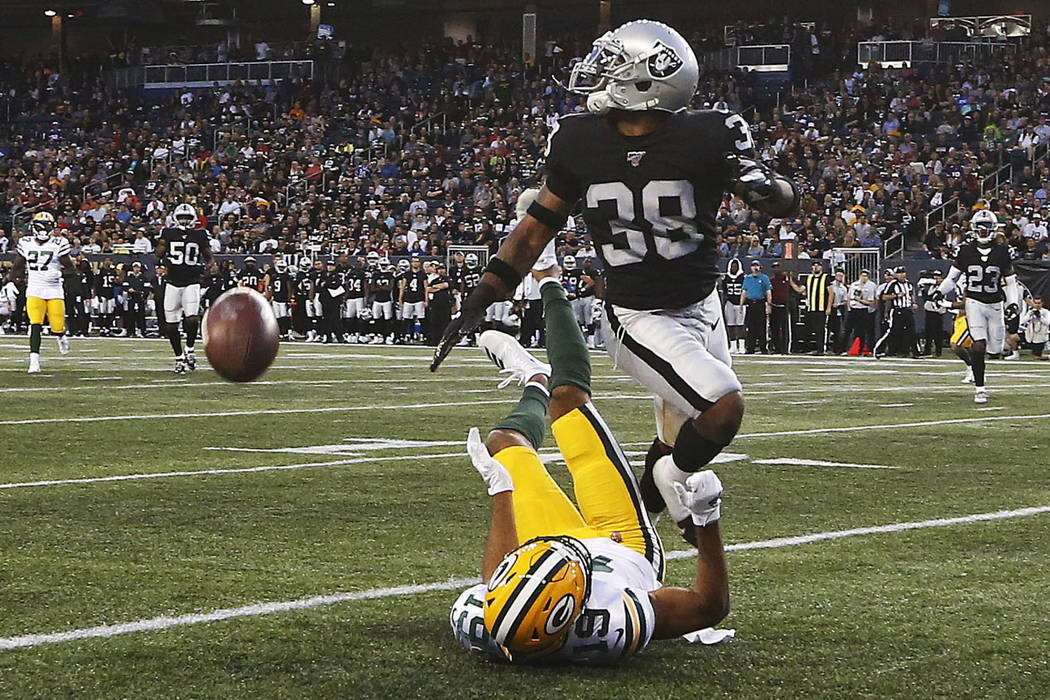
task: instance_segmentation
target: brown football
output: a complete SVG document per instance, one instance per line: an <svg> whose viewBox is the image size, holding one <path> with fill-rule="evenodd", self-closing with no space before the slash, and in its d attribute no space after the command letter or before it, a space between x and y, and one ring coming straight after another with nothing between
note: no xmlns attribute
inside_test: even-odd
<svg viewBox="0 0 1050 700"><path fill-rule="evenodd" d="M226 291L212 304L204 318L202 333L205 352L212 367L221 377L234 382L246 382L254 380L264 373L276 357L279 345L279 331L276 319L269 303L261 294L251 289L242 287Z"/></svg>

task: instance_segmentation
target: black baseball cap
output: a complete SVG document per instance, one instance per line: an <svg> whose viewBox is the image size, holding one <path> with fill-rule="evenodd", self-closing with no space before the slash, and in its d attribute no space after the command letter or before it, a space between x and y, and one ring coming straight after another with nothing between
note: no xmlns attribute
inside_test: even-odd
<svg viewBox="0 0 1050 700"><path fill-rule="evenodd" d="M870 276L870 272L868 269L864 268L859 271L859 274L866 274Z"/></svg>
<svg viewBox="0 0 1050 700"><path fill-rule="evenodd" d="M898 266L893 269L893 273L897 274L898 273L906 273L908 269L904 266Z"/></svg>

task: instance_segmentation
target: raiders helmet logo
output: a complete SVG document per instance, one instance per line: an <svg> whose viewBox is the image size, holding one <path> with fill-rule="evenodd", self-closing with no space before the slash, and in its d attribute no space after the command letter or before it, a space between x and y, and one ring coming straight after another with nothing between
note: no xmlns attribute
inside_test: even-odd
<svg viewBox="0 0 1050 700"><path fill-rule="evenodd" d="M638 167L642 159L645 155L647 151L629 151L626 155L627 160L629 164L633 167Z"/></svg>
<svg viewBox="0 0 1050 700"><path fill-rule="evenodd" d="M683 61L674 49L657 40L655 47L656 51L648 58L647 64L650 75L655 78L665 79L676 73L683 65Z"/></svg>

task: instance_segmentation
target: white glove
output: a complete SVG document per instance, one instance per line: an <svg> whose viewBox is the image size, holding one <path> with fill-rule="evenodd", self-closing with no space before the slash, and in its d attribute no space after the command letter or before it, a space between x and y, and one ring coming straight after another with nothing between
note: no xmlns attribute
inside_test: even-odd
<svg viewBox="0 0 1050 700"><path fill-rule="evenodd" d="M492 496L503 492L514 491L514 486L511 476L505 467L490 455L481 438L477 427L472 427L468 433L467 446L467 452L475 469L480 473L488 488L488 494Z"/></svg>
<svg viewBox="0 0 1050 700"><path fill-rule="evenodd" d="M693 523L698 526L704 526L719 521L720 515L721 495L724 489L721 482L713 470L706 470L690 475L683 486L680 482L673 482L673 487L681 503L692 515Z"/></svg>

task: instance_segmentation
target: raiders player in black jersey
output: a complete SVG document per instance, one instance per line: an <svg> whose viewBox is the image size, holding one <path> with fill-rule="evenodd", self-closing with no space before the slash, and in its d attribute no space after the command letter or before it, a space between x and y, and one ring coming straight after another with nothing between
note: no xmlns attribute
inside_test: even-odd
<svg viewBox="0 0 1050 700"><path fill-rule="evenodd" d="M999 223L995 214L986 209L976 211L969 222L975 239L960 248L947 277L937 290L937 302L957 287L965 294L965 314L972 342L970 350L975 387L974 403L987 403L985 382L986 354L998 355L1002 353L1006 334L1005 316L1017 317L1020 307L1020 293L1009 250L997 240Z"/></svg>
<svg viewBox="0 0 1050 700"><path fill-rule="evenodd" d="M371 299L372 328L371 333L373 343L393 342L394 319L393 302L393 280L394 276L388 259L381 257L375 268L369 271L366 279L368 295Z"/></svg>
<svg viewBox="0 0 1050 700"><path fill-rule="evenodd" d="M315 334L312 324L312 317L307 311L307 306L312 298L314 291L314 281L311 261L305 257L301 257L298 263L299 270L295 277L294 290L295 305L292 316L293 326L296 332L308 340L312 340Z"/></svg>
<svg viewBox="0 0 1050 700"><path fill-rule="evenodd" d="M421 342L425 326L425 305L427 274L423 271L421 257L412 257L409 263L409 269L402 274L399 295L403 327L404 338Z"/></svg>
<svg viewBox="0 0 1050 700"><path fill-rule="evenodd" d="M256 265L256 259L250 255L244 258L244 267L240 272L238 276L238 286L243 287L247 287L256 291L260 291L262 287L263 274Z"/></svg>
<svg viewBox="0 0 1050 700"><path fill-rule="evenodd" d="M643 20L628 23L594 41L592 53L573 66L567 89L586 96L588 113L562 116L549 136L546 154L546 182L527 215L504 242L460 316L448 326L431 365L434 370L451 349L477 323L489 303L509 295L558 230L577 201L583 202L583 215L606 271L604 334L607 350L617 364L656 394L658 438L650 449L643 478L643 496L649 509L658 512L673 495L673 483L701 469L730 443L740 426L744 408L740 384L733 371L716 286L718 277L715 216L725 191L731 190L770 216L785 217L796 211L800 194L794 183L756 160L749 124L736 113L687 110L700 74L692 48L677 31L661 23ZM663 475L654 483L654 467Z"/></svg>
<svg viewBox="0 0 1050 700"><path fill-rule="evenodd" d="M365 309L366 273L359 264L349 263L343 271L343 283L346 290L343 308L343 319L344 331L348 342L356 343L360 341L363 335L361 324L362 311Z"/></svg>
<svg viewBox="0 0 1050 700"><path fill-rule="evenodd" d="M272 267L264 277L263 283L265 294L271 303L278 325L281 338L285 340L290 340L290 326L291 320L289 306L292 299L292 280L288 272L287 264L282 254L274 254Z"/></svg>
<svg viewBox="0 0 1050 700"><path fill-rule="evenodd" d="M728 264L727 271L722 278L723 294L723 313L731 351L741 354L745 352L744 341L745 333L744 314L741 308L741 298L745 273L741 261L734 257Z"/></svg>
<svg viewBox="0 0 1050 700"><path fill-rule="evenodd" d="M194 349L199 326L200 292L201 275L209 268L212 258L208 234L202 229L196 228L198 221L197 212L190 204L178 204L173 213L175 227L163 229L154 251L158 263L163 262L168 272L164 303L165 317L168 324L168 337L175 355L175 374L184 374L196 367ZM178 324L181 318L186 337L186 353L184 357Z"/></svg>
<svg viewBox="0 0 1050 700"><path fill-rule="evenodd" d="M113 264L111 259L107 257L102 261L94 278L94 304L96 308L100 336L107 337L112 333L115 316L116 305L115 290L117 271Z"/></svg>

